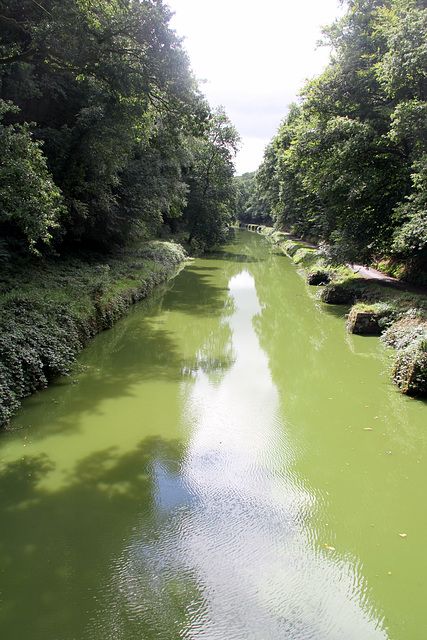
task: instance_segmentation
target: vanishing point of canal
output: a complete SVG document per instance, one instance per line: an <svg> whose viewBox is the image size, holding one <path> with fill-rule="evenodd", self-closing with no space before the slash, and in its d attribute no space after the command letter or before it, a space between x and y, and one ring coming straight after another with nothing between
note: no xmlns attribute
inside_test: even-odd
<svg viewBox="0 0 427 640"><path fill-rule="evenodd" d="M257 235L238 230L233 242L210 255L190 262L172 282L135 307L113 329L96 337L80 357L78 372L28 399L11 425L17 429L0 433L0 629L7 640L421 640L427 637L427 403L402 396L389 380L389 353L376 338L347 335L343 318L346 308L322 306L290 260Z"/></svg>

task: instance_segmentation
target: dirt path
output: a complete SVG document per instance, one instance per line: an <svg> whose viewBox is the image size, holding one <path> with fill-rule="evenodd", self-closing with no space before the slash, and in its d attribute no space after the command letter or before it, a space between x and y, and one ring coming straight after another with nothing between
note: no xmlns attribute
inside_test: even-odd
<svg viewBox="0 0 427 640"><path fill-rule="evenodd" d="M348 264L347 266L351 268L355 274L364 279L373 281L381 285L395 288L400 290L423 295L427 295L427 288L407 283L395 278L382 273L373 268L357 264ZM305 241L289 233L282 229L279 230L291 240L294 240L308 247L317 249L318 245Z"/></svg>
<svg viewBox="0 0 427 640"><path fill-rule="evenodd" d="M404 284L396 278L389 276L378 271L373 268L357 264L347 264L352 269L354 273L365 279L374 280L378 280L389 283L391 285L395 285Z"/></svg>
<svg viewBox="0 0 427 640"><path fill-rule="evenodd" d="M367 280L373 281L381 285L390 287L416 294L427 295L427 288L416 285L409 284L398 279L384 274L370 267L366 267L362 265L354 264L347 265L354 271L354 273Z"/></svg>

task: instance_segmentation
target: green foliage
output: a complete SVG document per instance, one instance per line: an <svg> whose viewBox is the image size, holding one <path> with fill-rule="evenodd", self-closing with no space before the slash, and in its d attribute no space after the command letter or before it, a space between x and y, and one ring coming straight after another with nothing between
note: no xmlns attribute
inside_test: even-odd
<svg viewBox="0 0 427 640"><path fill-rule="evenodd" d="M236 193L233 178L234 170L233 157L238 148L239 138L237 133L222 108L218 108L212 115L204 137L193 141L191 148L192 154L192 163L185 176L185 180L188 186L187 204L184 213L184 220L188 235L188 243L200 251L224 241L230 225L234 218L236 203Z"/></svg>
<svg viewBox="0 0 427 640"><path fill-rule="evenodd" d="M414 168L417 172L412 174L412 178L415 190L407 197L405 202L401 203L396 209L396 216L398 220L403 220L402 226L395 231L393 249L397 252L407 255L422 252L427 256L427 154L424 154L419 161L414 162Z"/></svg>
<svg viewBox="0 0 427 640"><path fill-rule="evenodd" d="M56 303L48 298L41 300L35 295L26 294L10 297L2 308L0 319L0 379L1 383L0 410L0 424L5 424L20 404L20 399L47 385L48 380L55 376L67 374L75 360L76 353L83 347L81 327L76 316L68 309L66 304Z"/></svg>
<svg viewBox="0 0 427 640"><path fill-rule="evenodd" d="M272 222L271 213L267 203L265 199L261 194L258 188L258 175L253 171L234 178L236 189L236 215L239 221L247 223L258 224L268 224Z"/></svg>
<svg viewBox="0 0 427 640"><path fill-rule="evenodd" d="M382 339L385 344L394 347L397 351L397 355L393 370L393 379L403 393L411 395L427 394L427 330L426 325L415 309L411 309L405 314L383 334Z"/></svg>
<svg viewBox="0 0 427 640"><path fill-rule="evenodd" d="M31 259L24 264L17 262L9 274L2 274L0 288L0 426L4 426L19 407L22 399L38 389L45 387L52 378L70 374L78 353L94 334L112 326L132 304L143 298L158 284L167 279L184 259L185 255L181 246L171 242L152 241L123 251L115 257L110 256L108 264L92 257L89 261L81 259L60 260L52 258L42 264Z"/></svg>
<svg viewBox="0 0 427 640"><path fill-rule="evenodd" d="M35 139L44 142L43 151L57 192L61 191L67 211L60 219L60 233L55 235L57 243L62 242L61 250L77 243L99 248L122 245L131 237L145 237L158 233L164 220L179 215L185 203L186 187L182 179L182 169L189 165L188 139L204 136L209 109L200 94L179 39L169 26L171 12L161 1L99 0L47 0L43 3L9 0L0 4L0 98L20 106L19 114L10 115L6 125L29 123Z"/></svg>
<svg viewBox="0 0 427 640"><path fill-rule="evenodd" d="M303 237L308 234L324 241L324 248L331 261L359 260L368 261L375 255L398 253L407 258L417 256L424 259L426 243L426 188L427 129L426 120L427 76L426 68L427 42L427 9L423 0L348 0L348 12L325 31L326 42L335 49L331 62L323 74L307 83L303 90L301 106L292 105L277 134L270 144L257 175L260 193L268 202L276 225L284 227Z"/></svg>
<svg viewBox="0 0 427 640"><path fill-rule="evenodd" d="M59 220L63 209L61 193L55 185L47 169L46 162L38 143L33 140L28 125L0 125L0 230L4 238L13 230L22 236L31 251L37 252L37 245L49 243L52 237L52 231L59 226ZM0 121L5 113L14 109L0 99Z"/></svg>
<svg viewBox="0 0 427 640"><path fill-rule="evenodd" d="M427 85L427 47L426 43L427 23L427 9L422 1L406 0L396 0L385 4L379 11L379 24L377 30L387 41L387 49L375 67L378 78L389 95L397 96L401 99L409 96L412 98L417 97L425 101Z"/></svg>

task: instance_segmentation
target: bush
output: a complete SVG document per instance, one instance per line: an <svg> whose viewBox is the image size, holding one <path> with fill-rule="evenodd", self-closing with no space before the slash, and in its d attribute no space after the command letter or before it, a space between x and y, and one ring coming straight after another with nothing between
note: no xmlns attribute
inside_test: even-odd
<svg viewBox="0 0 427 640"><path fill-rule="evenodd" d="M10 299L3 308L0 319L0 381L1 385L0 408L0 425L7 423L20 404L20 400L38 389L45 387L54 376L67 375L75 361L78 352L82 349L86 336L81 323L65 304L59 304L49 299L39 299L35 296L26 295Z"/></svg>
<svg viewBox="0 0 427 640"><path fill-rule="evenodd" d="M397 350L397 354L392 374L393 380L404 394L414 395L427 393L427 327L414 309L410 309L400 320L389 327L382 337L382 341L389 346L393 347Z"/></svg>
<svg viewBox="0 0 427 640"><path fill-rule="evenodd" d="M142 299L158 284L166 280L186 255L180 245L155 241L136 248L124 250L119 256L111 257L107 264L94 259L61 261L55 260L18 265L2 278L0 301L0 426L5 426L20 406L20 401L38 389L45 387L54 377L69 375L76 361L77 355L93 335L112 326L132 304Z"/></svg>
<svg viewBox="0 0 427 640"><path fill-rule="evenodd" d="M427 394L427 332L424 332L424 336L403 348L398 351L393 373L393 379L403 393L410 395Z"/></svg>

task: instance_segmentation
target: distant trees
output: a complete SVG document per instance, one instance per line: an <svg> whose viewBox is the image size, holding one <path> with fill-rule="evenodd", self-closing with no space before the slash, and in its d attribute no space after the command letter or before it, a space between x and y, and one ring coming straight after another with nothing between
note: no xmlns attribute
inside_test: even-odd
<svg viewBox="0 0 427 640"><path fill-rule="evenodd" d="M185 206L188 188L182 172L188 175L199 146L209 143L214 115L198 89L180 40L168 25L172 13L160 0L44 0L3 0L0 4L0 97L4 115L0 143L1 158L6 158L6 135L27 135L24 146L32 157L32 166L45 186L38 218L27 209L28 230L20 229L34 249L41 250L52 235L55 245L63 250L73 245L102 249L125 242L133 234L148 236L159 231L164 221L180 217ZM1 201L0 225L14 241L10 219L19 220L4 197ZM3 194L10 186L10 174L2 170L0 184ZM223 155L224 171L229 171L229 158ZM219 212L219 227L223 225L223 214ZM51 217L42 218L48 208ZM5 105L16 107L5 112Z"/></svg>
<svg viewBox="0 0 427 640"><path fill-rule="evenodd" d="M235 177L236 195L236 214L239 220L248 223L256 223L260 224L271 223L268 204L265 198L261 195L259 190L255 172L251 172Z"/></svg>
<svg viewBox="0 0 427 640"><path fill-rule="evenodd" d="M375 254L399 253L414 258L421 264L427 257L427 172L427 8L425 0L347 0L348 10L345 16L324 31L326 43L332 46L334 53L330 64L321 76L307 83L302 92L301 104L292 106L265 153L264 160L257 173L257 185L276 224L291 227L298 233L314 235L330 243L331 251L347 257L368 260Z"/></svg>
<svg viewBox="0 0 427 640"><path fill-rule="evenodd" d="M235 192L233 180L234 168L232 160L238 148L239 138L237 132L230 122L223 109L219 108L212 115L208 123L206 133L203 138L193 138L191 147L192 159L191 165L186 173L186 179L189 189L184 216L185 223L188 230L188 243L196 244L199 249L224 241L226 232L232 220L235 207Z"/></svg>

